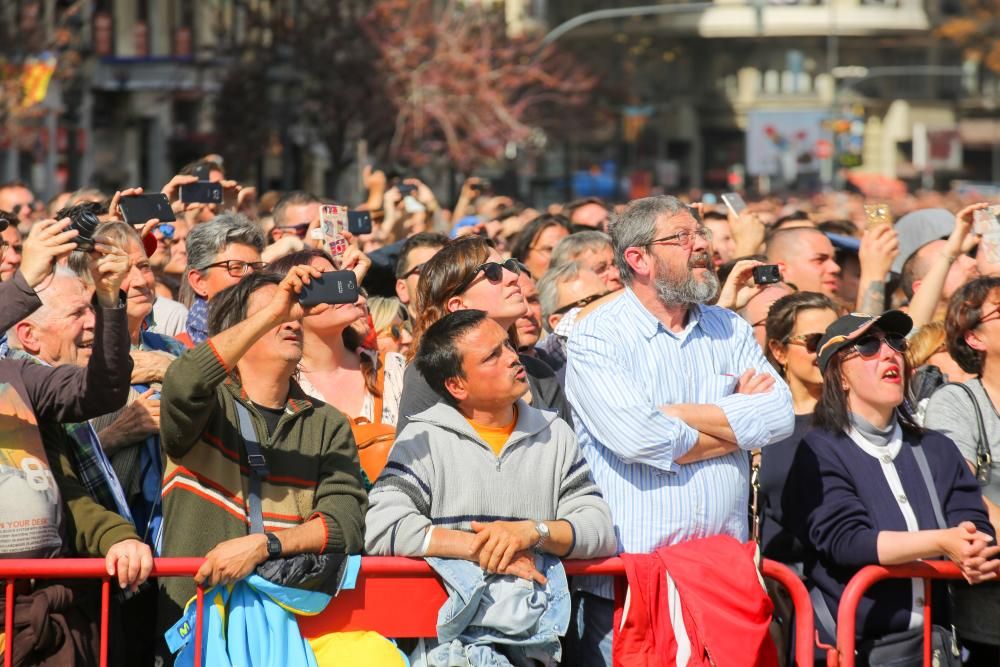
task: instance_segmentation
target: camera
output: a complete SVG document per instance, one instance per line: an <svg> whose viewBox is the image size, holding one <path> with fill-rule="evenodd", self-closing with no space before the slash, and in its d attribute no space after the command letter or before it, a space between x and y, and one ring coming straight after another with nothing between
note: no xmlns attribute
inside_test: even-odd
<svg viewBox="0 0 1000 667"><path fill-rule="evenodd" d="M60 217L69 217L71 222L66 231L74 229L78 231L78 236L72 240L77 244L77 249L88 252L94 250L94 241L93 236L97 228L100 224L100 220L94 212L83 207L74 207L61 213Z"/></svg>
<svg viewBox="0 0 1000 667"><path fill-rule="evenodd" d="M772 265L761 265L753 267L752 271L754 283L758 285L774 284L780 282L782 278L778 265L770 264Z"/></svg>

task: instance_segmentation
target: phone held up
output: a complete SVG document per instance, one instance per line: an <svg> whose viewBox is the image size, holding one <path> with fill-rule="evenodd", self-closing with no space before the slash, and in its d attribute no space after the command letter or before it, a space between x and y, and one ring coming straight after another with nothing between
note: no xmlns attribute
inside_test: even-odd
<svg viewBox="0 0 1000 667"><path fill-rule="evenodd" d="M179 186L179 196L181 201L185 203L196 203L219 204L223 203L223 189L221 183L206 181L199 181Z"/></svg>
<svg viewBox="0 0 1000 667"><path fill-rule="evenodd" d="M359 296L359 289L356 276L351 270L323 272L319 278L313 278L308 284L304 285L299 296L299 302L304 306L311 306L324 303L331 304L344 304L356 302Z"/></svg>
<svg viewBox="0 0 1000 667"><path fill-rule="evenodd" d="M867 221L867 229L871 230L879 227L892 224L892 219L888 203L877 203L875 204L864 204L864 210Z"/></svg>
<svg viewBox="0 0 1000 667"><path fill-rule="evenodd" d="M321 205L320 210L320 229L313 232L318 240L322 240L331 254L336 257L343 254L347 249L348 243L344 235L348 222L348 210L346 206L332 205Z"/></svg>
<svg viewBox="0 0 1000 667"><path fill-rule="evenodd" d="M736 193L726 193L721 195L722 201L734 216L739 216L748 206L740 194Z"/></svg>
<svg viewBox="0 0 1000 667"><path fill-rule="evenodd" d="M772 265L761 265L753 267L752 272L754 283L758 285L764 285L777 283L781 281L781 273L778 265L770 264Z"/></svg>
<svg viewBox="0 0 1000 667"><path fill-rule="evenodd" d="M140 226L153 219L159 220L161 223L172 222L176 219L166 195L161 193L146 194L126 196L122 197L119 203L119 207L123 218L126 223L133 226Z"/></svg>

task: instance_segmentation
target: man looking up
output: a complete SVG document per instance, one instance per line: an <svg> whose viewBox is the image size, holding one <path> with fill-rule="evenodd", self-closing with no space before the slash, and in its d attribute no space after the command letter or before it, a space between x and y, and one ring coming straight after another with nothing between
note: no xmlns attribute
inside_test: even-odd
<svg viewBox="0 0 1000 667"><path fill-rule="evenodd" d="M448 243L449 239L445 235L432 232L421 232L410 237L403 243L395 267L395 292L401 303L405 305L414 319L418 314L413 310L413 301L416 294L421 270L426 262Z"/></svg>
<svg viewBox="0 0 1000 667"><path fill-rule="evenodd" d="M832 244L823 232L811 227L800 227L779 230L771 236L766 245L766 254L768 262L779 265L784 282L792 284L800 291L818 292L836 300L839 286L840 269L835 260L835 251Z"/></svg>
<svg viewBox="0 0 1000 667"><path fill-rule="evenodd" d="M566 385L582 450L613 513L620 552L643 553L686 540L722 534L744 541L748 533L749 450L765 446L790 434L794 420L789 390L764 357L747 323L725 308L702 305L714 298L720 288L713 270L707 230L698 224L682 201L662 195L633 201L610 225L616 260L626 288L622 296L602 305L576 324L570 336ZM580 584L584 591L575 603L578 629L568 640L572 648L569 664L611 664L610 639L613 608L610 583L597 580Z"/></svg>

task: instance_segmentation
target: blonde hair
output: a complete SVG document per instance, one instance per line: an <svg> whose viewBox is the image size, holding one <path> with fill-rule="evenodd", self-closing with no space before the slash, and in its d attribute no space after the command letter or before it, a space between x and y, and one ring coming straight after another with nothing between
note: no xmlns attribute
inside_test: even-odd
<svg viewBox="0 0 1000 667"><path fill-rule="evenodd" d="M927 360L946 345L946 330L944 321L933 321L923 326L908 338L908 348L905 354L910 368L915 369L925 364Z"/></svg>
<svg viewBox="0 0 1000 667"><path fill-rule="evenodd" d="M382 331L391 325L394 320L400 316L402 304L397 297L385 297L373 296L368 299L368 309L371 315L375 332Z"/></svg>

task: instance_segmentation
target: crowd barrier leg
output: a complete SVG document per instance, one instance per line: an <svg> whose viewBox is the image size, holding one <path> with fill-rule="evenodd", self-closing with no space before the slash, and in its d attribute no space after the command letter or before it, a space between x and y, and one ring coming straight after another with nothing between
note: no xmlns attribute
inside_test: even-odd
<svg viewBox="0 0 1000 667"><path fill-rule="evenodd" d="M789 591L795 611L795 662L798 667L812 667L814 663L814 618L811 601L807 589L797 574L782 563L766 559L762 563L761 569L763 576L775 580Z"/></svg>
<svg viewBox="0 0 1000 667"><path fill-rule="evenodd" d="M859 570L848 583L841 598L837 622L837 649L828 659L829 667L854 667L855 663L857 608L864 593L874 584L885 579L896 578L920 578L924 580L923 628L924 642L924 666L930 667L932 659L931 637L932 633L932 601L931 584L933 580L948 579L961 579L962 575L957 566L949 561L920 561L903 565L887 566L870 565Z"/></svg>

